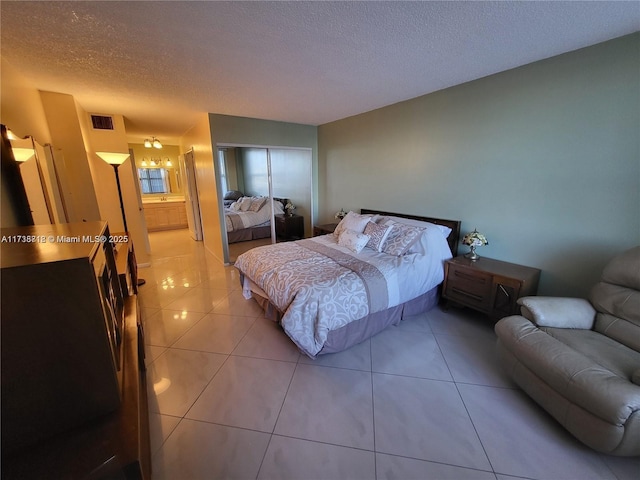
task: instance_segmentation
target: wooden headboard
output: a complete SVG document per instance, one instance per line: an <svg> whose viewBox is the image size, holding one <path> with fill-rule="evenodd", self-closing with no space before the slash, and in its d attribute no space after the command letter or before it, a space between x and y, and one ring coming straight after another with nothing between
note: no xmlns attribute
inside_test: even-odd
<svg viewBox="0 0 640 480"><path fill-rule="evenodd" d="M457 256L458 247L460 234L461 222L456 220L451 220L405 214L387 212L369 209L361 209L361 214L374 214L388 216L393 216L427 222L448 227L452 230L447 239L449 246L454 257Z"/></svg>
<svg viewBox="0 0 640 480"><path fill-rule="evenodd" d="M287 198L273 197L274 202L275 201L279 201L282 205L284 209L285 205L289 202L289 199Z"/></svg>

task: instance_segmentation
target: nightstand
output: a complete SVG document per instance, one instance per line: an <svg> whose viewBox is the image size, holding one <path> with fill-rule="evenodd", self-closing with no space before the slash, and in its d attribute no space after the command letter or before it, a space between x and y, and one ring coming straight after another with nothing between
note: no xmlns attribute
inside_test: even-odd
<svg viewBox="0 0 640 480"><path fill-rule="evenodd" d="M313 236L318 236L333 233L338 224L339 223L329 223L328 224L314 225Z"/></svg>
<svg viewBox="0 0 640 480"><path fill-rule="evenodd" d="M300 215L292 214L294 215L278 214L274 216L275 218L275 229L277 238L281 240L296 240L304 237L304 217Z"/></svg>
<svg viewBox="0 0 640 480"><path fill-rule="evenodd" d="M487 314L493 318L500 318L518 313L517 299L521 297L536 294L540 275L539 269L482 257L474 262L463 256L459 256L445 262L445 277L443 285L443 297L451 302L472 308Z"/></svg>

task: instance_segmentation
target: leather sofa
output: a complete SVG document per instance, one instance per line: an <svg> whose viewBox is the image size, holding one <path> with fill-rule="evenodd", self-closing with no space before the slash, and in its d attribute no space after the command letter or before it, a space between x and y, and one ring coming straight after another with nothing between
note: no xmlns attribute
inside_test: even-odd
<svg viewBox="0 0 640 480"><path fill-rule="evenodd" d="M590 292L589 299L542 297L525 297L518 300L522 314L503 318L495 326L499 356L508 373L521 388L578 439L596 451L619 456L640 456L640 245L615 257L604 269L601 280Z"/></svg>

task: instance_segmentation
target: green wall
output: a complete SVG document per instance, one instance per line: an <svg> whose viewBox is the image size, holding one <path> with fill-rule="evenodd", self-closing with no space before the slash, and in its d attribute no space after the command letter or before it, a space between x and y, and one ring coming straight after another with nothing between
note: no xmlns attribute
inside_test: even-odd
<svg viewBox="0 0 640 480"><path fill-rule="evenodd" d="M538 62L387 107L320 126L318 130L319 221L333 221L333 212L364 207L462 220L463 233L476 228L487 236L490 244L478 250L480 255L541 268L542 272L539 294L585 296L599 277L602 268L613 255L640 242L640 34L635 34Z"/></svg>

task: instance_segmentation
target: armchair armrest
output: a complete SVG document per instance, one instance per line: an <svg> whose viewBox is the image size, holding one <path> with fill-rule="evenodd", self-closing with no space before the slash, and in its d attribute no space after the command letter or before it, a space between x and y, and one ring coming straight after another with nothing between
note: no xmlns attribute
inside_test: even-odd
<svg viewBox="0 0 640 480"><path fill-rule="evenodd" d="M521 311L522 315L536 325L546 327L585 329L591 329L595 320L596 311L593 307L587 300L579 298L555 297L531 296L519 298L517 302L521 307Z"/></svg>

